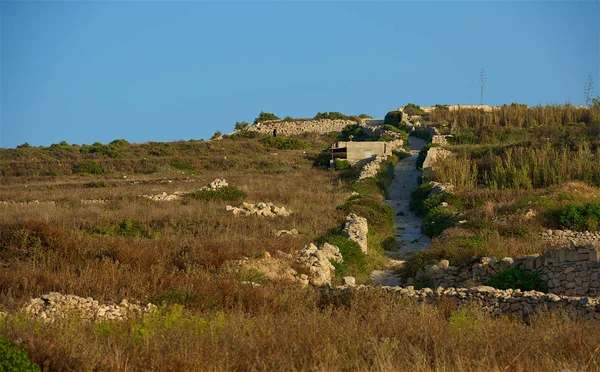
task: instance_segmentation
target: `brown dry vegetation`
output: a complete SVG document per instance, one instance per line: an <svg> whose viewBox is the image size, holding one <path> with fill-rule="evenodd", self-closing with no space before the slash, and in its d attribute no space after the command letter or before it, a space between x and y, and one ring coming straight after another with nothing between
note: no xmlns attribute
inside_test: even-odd
<svg viewBox="0 0 600 372"><path fill-rule="evenodd" d="M600 337L598 323L561 314L543 315L526 319L490 317L477 308L456 309L450 302L428 307L378 291L362 292L347 296L332 296L323 291L262 279L260 288L242 284L249 273L227 270L227 261L297 250L339 227L347 211L335 208L345 203L350 191L346 174L312 167L313 157L326 147L331 138L308 135L301 138L310 145L305 151L272 149L255 138L239 138L210 142L178 142L170 145L177 153L158 157L149 153L165 147L159 144L122 146L117 158L55 148L2 150L0 164L5 176L0 180L0 201L56 201L56 205L0 205L0 309L11 315L0 319L0 332L12 340L20 339L32 361L49 370L508 370L598 370ZM125 298L164 305L153 315L121 322L83 323L72 318L48 324L30 318L18 311L29 299L54 291L116 303ZM193 191L220 176L246 193L246 202L266 201L291 209L294 213L288 218L233 217L225 212L226 202L185 199L169 202L153 202L138 195ZM542 191L473 189L460 195L473 207L462 212L470 219L496 222L526 208L514 203ZM499 235L488 239L487 249L515 254L533 249L518 237ZM106 173L92 176L71 174L74 165L85 160L96 160ZM297 228L299 237L274 238L272 229ZM361 194L379 193L375 182L351 186ZM444 242L465 233L451 228L435 244L448 247ZM108 199L107 205L83 205L81 199ZM189 162L194 171L174 170L173 162ZM370 240L383 245L387 236L370 233ZM134 221L135 231L120 231L124 221ZM381 258L380 251L367 258L372 262ZM106 187L89 187L96 182L103 182Z"/></svg>

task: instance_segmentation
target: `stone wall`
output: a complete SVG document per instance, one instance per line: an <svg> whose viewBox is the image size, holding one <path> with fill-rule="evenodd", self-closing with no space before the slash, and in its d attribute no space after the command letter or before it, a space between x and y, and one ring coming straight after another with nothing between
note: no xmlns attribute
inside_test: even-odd
<svg viewBox="0 0 600 372"><path fill-rule="evenodd" d="M347 125L356 124L356 121L350 120L333 120L326 119L322 120L305 120L283 121L267 121L249 126L247 131L256 131L265 134L272 134L274 129L277 129L277 134L286 136L293 135L298 135L304 133L310 133L325 134L333 131L338 132L342 131Z"/></svg>
<svg viewBox="0 0 600 372"><path fill-rule="evenodd" d="M461 267L449 266L446 260L442 260L438 265L428 265L423 272L418 273L417 277L429 277L434 287L440 286L445 287L465 287L467 283L484 284L493 275L509 268L516 268L536 272L547 286L550 293L565 295L590 296L597 296L600 291L600 253L594 246L569 249L552 249L541 255L533 255L517 258L506 257L500 260L490 256L482 258Z"/></svg>
<svg viewBox="0 0 600 372"><path fill-rule="evenodd" d="M542 239L548 244L553 247L558 248L586 245L591 245L600 248L600 231L596 232L582 232L567 230L548 230L540 234Z"/></svg>
<svg viewBox="0 0 600 372"><path fill-rule="evenodd" d="M476 304L489 313L497 315L526 315L549 311L564 311L593 319L600 319L600 299L596 298L569 296L561 296L551 293L546 294L536 291L500 290L487 286L479 286L471 288L445 288L439 287L435 290L428 288L416 290L412 286L404 287L376 287L363 285L356 287L344 286L329 290L329 295L343 294L347 292L373 290L381 290L392 293L400 297L411 299L429 304L434 304L440 301L452 301L459 305Z"/></svg>

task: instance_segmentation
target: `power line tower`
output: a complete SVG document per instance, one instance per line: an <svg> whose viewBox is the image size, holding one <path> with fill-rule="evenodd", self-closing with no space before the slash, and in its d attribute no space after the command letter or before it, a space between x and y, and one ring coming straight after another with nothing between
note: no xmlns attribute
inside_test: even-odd
<svg viewBox="0 0 600 372"><path fill-rule="evenodd" d="M592 99L592 98L594 91L594 85L593 78L592 74L589 74L586 80L584 88L585 104L587 106L589 106L589 104Z"/></svg>
<svg viewBox="0 0 600 372"><path fill-rule="evenodd" d="M480 84L481 88L480 101L480 105L484 104L483 103L483 100L485 85L487 81L487 75L486 70L482 68L480 72Z"/></svg>

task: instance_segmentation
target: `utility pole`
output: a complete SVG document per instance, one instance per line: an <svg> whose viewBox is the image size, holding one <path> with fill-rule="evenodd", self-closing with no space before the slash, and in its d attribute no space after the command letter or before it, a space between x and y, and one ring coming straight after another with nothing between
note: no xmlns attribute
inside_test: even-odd
<svg viewBox="0 0 600 372"><path fill-rule="evenodd" d="M487 79L487 74L485 70L485 69L482 68L480 72L480 84L481 88L480 101L480 105L484 104L483 103L483 99L485 86Z"/></svg>
<svg viewBox="0 0 600 372"><path fill-rule="evenodd" d="M593 78L592 74L589 74L586 80L585 86L584 86L585 106L589 106L590 101L592 98L594 91Z"/></svg>

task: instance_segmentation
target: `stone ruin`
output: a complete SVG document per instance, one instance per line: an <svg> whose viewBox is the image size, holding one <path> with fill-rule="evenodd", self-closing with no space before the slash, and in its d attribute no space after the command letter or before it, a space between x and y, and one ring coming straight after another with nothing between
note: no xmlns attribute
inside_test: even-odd
<svg viewBox="0 0 600 372"><path fill-rule="evenodd" d="M86 298L80 297L73 295L66 295L56 292L51 292L40 297L31 299L29 304L23 310L37 318L50 322L58 318L64 318L71 315L90 321L98 322L106 320L124 320L132 316L138 316L146 314L154 310L156 306L150 303L143 305L131 303L125 299L118 304L102 304L90 297Z"/></svg>
<svg viewBox="0 0 600 372"><path fill-rule="evenodd" d="M236 207L229 205L226 206L226 211L233 213L234 216L248 216L253 215L269 217L279 217L277 216L285 217L289 216L293 212L283 207L278 207L271 203L267 203L261 202L254 204L243 202L241 207Z"/></svg>
<svg viewBox="0 0 600 372"><path fill-rule="evenodd" d="M176 191L171 194L164 192L160 194L152 195L140 195L143 197L155 201L172 201L181 199L187 192L180 191ZM215 179L206 186L203 187L198 190L217 190L224 187L229 186L225 179Z"/></svg>

